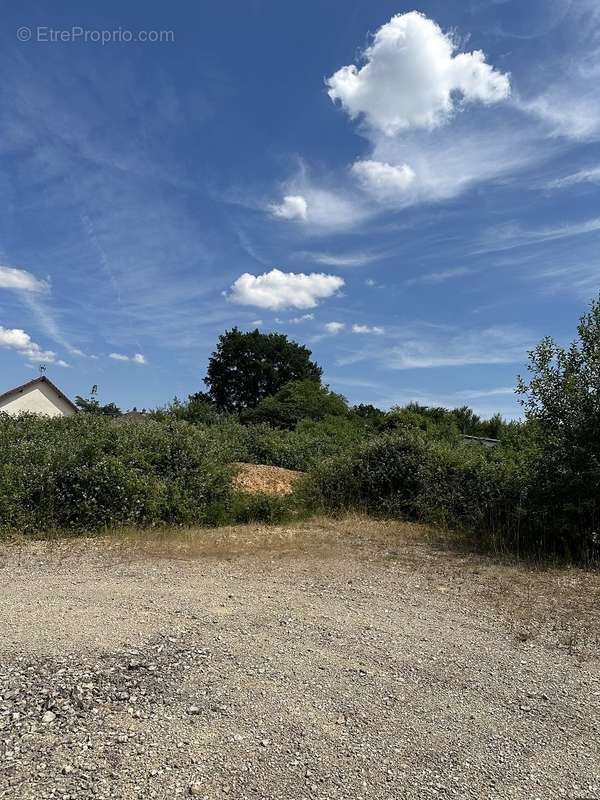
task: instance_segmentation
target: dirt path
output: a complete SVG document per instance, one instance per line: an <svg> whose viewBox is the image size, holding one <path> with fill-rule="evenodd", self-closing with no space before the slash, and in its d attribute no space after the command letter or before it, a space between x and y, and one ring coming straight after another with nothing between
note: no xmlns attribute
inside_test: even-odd
<svg viewBox="0 0 600 800"><path fill-rule="evenodd" d="M424 541L425 531L415 527L354 519L267 530L252 527L174 536L11 546L0 549L0 798L168 798L185 797L299 800L303 798L600 798L600 661L598 607L600 576L575 570L538 572L439 550Z"/></svg>

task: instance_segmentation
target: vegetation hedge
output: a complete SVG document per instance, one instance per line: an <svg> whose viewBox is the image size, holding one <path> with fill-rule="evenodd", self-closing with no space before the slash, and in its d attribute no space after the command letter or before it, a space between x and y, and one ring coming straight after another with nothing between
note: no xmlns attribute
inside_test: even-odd
<svg viewBox="0 0 600 800"><path fill-rule="evenodd" d="M265 424L242 427L236 441L244 457L237 459L253 463L266 464L302 471L307 471L315 467L324 460L357 447L364 439L366 434L365 427L362 422L342 417L327 417L322 420L316 421L308 419L302 420L293 431L274 429Z"/></svg>
<svg viewBox="0 0 600 800"><path fill-rule="evenodd" d="M221 443L205 429L173 421L136 423L118 422L106 417L81 414L76 417L55 419L26 416L15 418L0 413L0 535L16 531L26 533L54 530L91 530L122 525L185 524L213 524L227 519L232 503L231 476Z"/></svg>
<svg viewBox="0 0 600 800"><path fill-rule="evenodd" d="M434 439L415 429L377 436L355 449L323 462L312 470L307 489L310 502L324 511L362 510L368 513L436 524L452 529L469 531L482 539L518 552L564 555L589 559L598 557L596 527L600 497L592 494L592 484L584 480L579 482L584 489L577 495L571 482L566 492L562 485L565 476L555 473L549 477L542 451L535 445L525 446L526 435L517 450L507 446L490 449L471 444L458 444Z"/></svg>

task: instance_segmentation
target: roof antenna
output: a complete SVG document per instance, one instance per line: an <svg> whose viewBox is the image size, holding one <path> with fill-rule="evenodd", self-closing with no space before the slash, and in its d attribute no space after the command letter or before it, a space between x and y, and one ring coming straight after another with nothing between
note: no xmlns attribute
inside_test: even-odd
<svg viewBox="0 0 600 800"><path fill-rule="evenodd" d="M46 372L47 368L45 364L40 364L39 367L39 372L41 376L44 376Z"/></svg>

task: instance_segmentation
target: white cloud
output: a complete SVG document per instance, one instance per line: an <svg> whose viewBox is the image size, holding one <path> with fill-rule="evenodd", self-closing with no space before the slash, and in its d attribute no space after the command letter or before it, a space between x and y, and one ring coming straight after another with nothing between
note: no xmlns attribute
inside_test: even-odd
<svg viewBox="0 0 600 800"><path fill-rule="evenodd" d="M396 198L400 195L404 195L415 179L415 172L408 164L396 166L373 160L363 160L353 163L351 170L352 174L357 178L364 189L382 201Z"/></svg>
<svg viewBox="0 0 600 800"><path fill-rule="evenodd" d="M269 272L256 276L245 272L232 284L230 293L226 296L230 302L242 305L249 305L276 310L288 308L309 309L315 307L319 301L335 295L344 285L344 281L341 277L319 273L286 273L275 268Z"/></svg>
<svg viewBox="0 0 600 800"><path fill-rule="evenodd" d="M12 267L0 265L0 288L17 290L27 292L41 292L48 290L48 283L37 278L28 271Z"/></svg>
<svg viewBox="0 0 600 800"><path fill-rule="evenodd" d="M304 322L314 320L314 314L308 313L298 317L292 318L287 321L291 324L300 324Z"/></svg>
<svg viewBox="0 0 600 800"><path fill-rule="evenodd" d="M140 353L135 353L132 357L124 354L114 352L109 354L109 358L117 361L126 362L130 362L135 363L141 365L146 365L147 361L144 355Z"/></svg>
<svg viewBox="0 0 600 800"><path fill-rule="evenodd" d="M30 336L21 329L6 329L0 326L0 343L4 346L21 350L29 346L31 342Z"/></svg>
<svg viewBox="0 0 600 800"><path fill-rule="evenodd" d="M295 218L307 226L311 232L318 233L334 229L344 229L349 228L366 219L374 213L374 209L367 206L357 194L336 187L332 188L316 185L304 171L300 175L290 181L290 185L302 192L307 204L305 217L296 216Z"/></svg>
<svg viewBox="0 0 600 800"><path fill-rule="evenodd" d="M255 320L254 320L249 324L254 327L259 327L263 325L263 320L259 319Z"/></svg>
<svg viewBox="0 0 600 800"><path fill-rule="evenodd" d="M373 326L354 324L352 327L352 332L356 334L383 335L385 334L385 329L380 326Z"/></svg>
<svg viewBox="0 0 600 800"><path fill-rule="evenodd" d="M313 234L324 233L332 229L350 228L373 215L375 209L365 203L356 191L352 192L340 187L336 178L325 175L320 171L318 182L313 179L305 163L300 158L296 174L286 181L284 202L280 205L275 204L270 206L271 213L276 217L295 220L301 223L306 231ZM290 199L303 202L286 203Z"/></svg>
<svg viewBox="0 0 600 800"><path fill-rule="evenodd" d="M595 184L600 183L600 166L589 168L550 181L545 184L543 188L550 189L561 189L566 188L583 183L590 183Z"/></svg>
<svg viewBox="0 0 600 800"><path fill-rule="evenodd" d="M362 53L365 63L360 68L353 64L341 68L327 80L328 93L333 101L338 101L352 119L362 115L369 127L391 137L408 128L433 129L447 120L456 107L455 96L460 93L463 104L468 102L495 103L508 97L510 90L509 77L487 65L483 51L455 54L456 46L450 35L444 33L436 23L419 12L413 11L408 13L395 15L375 33L372 44Z"/></svg>
<svg viewBox="0 0 600 800"><path fill-rule="evenodd" d="M347 192L320 187L307 182L304 190L308 199L308 207L307 222L319 228L326 229L334 228L339 229L350 228L372 214L374 210L366 208L358 198L354 198Z"/></svg>
<svg viewBox="0 0 600 800"><path fill-rule="evenodd" d="M333 322L326 323L324 327L328 334L332 335L336 335L345 329L345 324L340 322L332 321Z"/></svg>
<svg viewBox="0 0 600 800"><path fill-rule="evenodd" d="M271 206L271 211L274 216L282 219L291 220L307 220L308 204L305 198L300 195L287 195L283 198L283 202L279 205L275 204Z"/></svg>
<svg viewBox="0 0 600 800"><path fill-rule="evenodd" d="M56 354L52 351L48 350L44 350L35 342L31 338L23 329L6 329L0 325L0 347L7 347L15 350L30 361L43 362L54 364L65 367L69 366L66 362L57 359Z"/></svg>

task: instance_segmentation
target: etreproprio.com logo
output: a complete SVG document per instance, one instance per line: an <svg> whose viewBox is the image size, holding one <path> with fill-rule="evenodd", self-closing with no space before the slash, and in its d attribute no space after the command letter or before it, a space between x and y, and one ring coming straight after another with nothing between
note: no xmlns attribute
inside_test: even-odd
<svg viewBox="0 0 600 800"><path fill-rule="evenodd" d="M111 44L144 43L171 43L175 41L174 30L132 30L119 27L111 30L101 29L87 29L81 26L73 26L69 28L58 29L47 26L38 26L34 27L22 26L16 30L16 39L21 42L52 43L82 43L106 45Z"/></svg>

